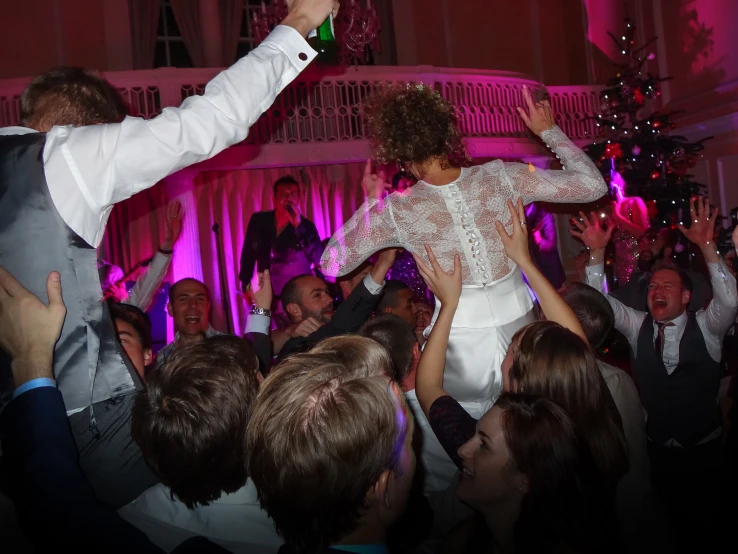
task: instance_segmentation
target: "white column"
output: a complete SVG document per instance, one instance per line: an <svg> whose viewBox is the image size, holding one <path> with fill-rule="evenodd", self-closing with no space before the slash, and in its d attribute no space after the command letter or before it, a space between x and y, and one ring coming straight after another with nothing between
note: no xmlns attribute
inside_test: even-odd
<svg viewBox="0 0 738 554"><path fill-rule="evenodd" d="M181 235L174 248L171 266L172 283L184 278L193 278L204 282L203 275L197 209L194 192L194 182L197 172L193 171L183 170L167 177L164 181L170 201L176 199L181 202L184 213ZM172 341L174 336L173 325L171 318L167 319L167 338L168 342Z"/></svg>

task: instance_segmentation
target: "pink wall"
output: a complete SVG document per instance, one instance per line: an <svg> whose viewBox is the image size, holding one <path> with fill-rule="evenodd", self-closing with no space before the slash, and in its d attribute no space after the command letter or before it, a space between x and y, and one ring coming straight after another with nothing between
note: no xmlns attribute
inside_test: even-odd
<svg viewBox="0 0 738 554"><path fill-rule="evenodd" d="M20 2L6 2L3 8L3 22L0 34L0 52L4 52L0 59L0 78L6 78L33 75L57 64L54 16L54 11L49 9L50 2L42 0L27 0Z"/></svg>
<svg viewBox="0 0 738 554"><path fill-rule="evenodd" d="M130 69L130 67L109 67L106 40L105 7L111 0L22 0L4 3L2 30L0 34L0 49L4 54L0 59L0 79L35 75L58 65L75 65L98 70L119 69ZM117 21L118 34L129 35L127 28L120 28L129 24L126 18ZM122 4L124 0L112 0Z"/></svg>

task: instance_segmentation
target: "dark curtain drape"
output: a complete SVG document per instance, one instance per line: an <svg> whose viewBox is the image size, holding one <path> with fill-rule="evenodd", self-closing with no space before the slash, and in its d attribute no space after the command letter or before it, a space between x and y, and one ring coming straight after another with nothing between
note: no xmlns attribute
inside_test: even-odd
<svg viewBox="0 0 738 554"><path fill-rule="evenodd" d="M129 10L131 33L131 38L134 70L153 69L158 24L161 13L161 0L129 0Z"/></svg>

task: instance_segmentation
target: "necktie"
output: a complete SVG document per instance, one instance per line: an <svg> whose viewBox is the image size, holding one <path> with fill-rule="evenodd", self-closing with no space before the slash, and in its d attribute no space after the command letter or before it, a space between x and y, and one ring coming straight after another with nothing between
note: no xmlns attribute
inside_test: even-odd
<svg viewBox="0 0 738 554"><path fill-rule="evenodd" d="M658 334L655 340L654 344L658 360L659 360L663 366L664 332L665 327L673 327L675 323L669 322L656 322L658 329Z"/></svg>

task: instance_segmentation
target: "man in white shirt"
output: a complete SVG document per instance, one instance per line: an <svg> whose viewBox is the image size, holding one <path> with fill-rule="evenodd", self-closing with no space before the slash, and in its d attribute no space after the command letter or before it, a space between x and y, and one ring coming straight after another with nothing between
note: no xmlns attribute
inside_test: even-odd
<svg viewBox="0 0 738 554"><path fill-rule="evenodd" d="M720 514L720 490L724 485L724 464L720 442L721 418L717 402L721 371L720 363L723 338L738 312L738 296L735 279L728 271L713 242L713 222L718 210L710 214L709 200L692 199L690 208L691 224L688 229L680 225L681 232L702 251L710 274L713 298L708 307L695 313L687 311L691 295L690 279L676 267L666 267L652 271L648 295L649 313L637 311L625 306L611 296L606 296L614 311L616 328L627 337L633 356L633 372L647 416L648 449L653 471L653 487L663 500L676 531L680 546L691 551L709 550L708 545L715 536ZM593 213L589 219L582 213L583 219L576 234L592 251L587 271L587 283L605 293L604 250L613 229L604 232Z"/></svg>
<svg viewBox="0 0 738 554"><path fill-rule="evenodd" d="M142 383L121 353L101 293L95 253L113 205L152 185L178 170L211 157L246 138L248 131L276 97L316 56L304 38L339 6L334 0L292 0L287 18L252 52L209 82L203 95L190 97L178 108L167 108L153 120L129 117L119 120L121 102L110 85L83 73L57 72L54 79L38 79L22 97L24 128L4 129L0 138L0 262L40 299L46 300L45 279L51 271L60 271L68 314L55 353L54 374L65 403L81 455L80 464L99 497L116 508L130 501L153 481L129 435L128 424L133 393ZM7 402L13 393L8 357L0 351L0 379Z"/></svg>

